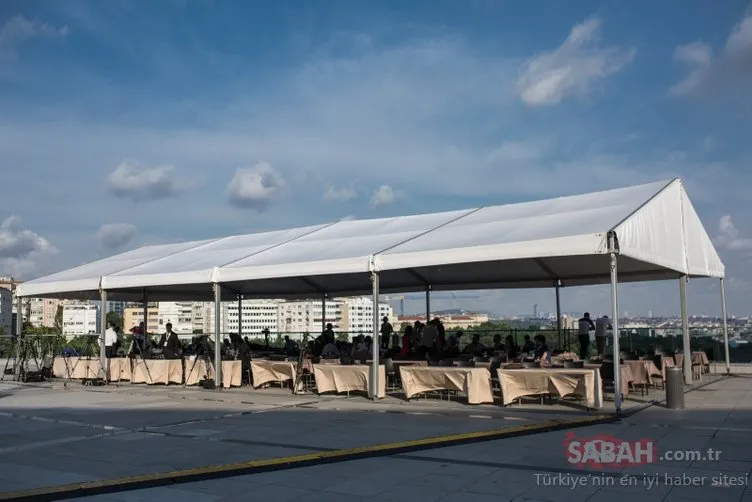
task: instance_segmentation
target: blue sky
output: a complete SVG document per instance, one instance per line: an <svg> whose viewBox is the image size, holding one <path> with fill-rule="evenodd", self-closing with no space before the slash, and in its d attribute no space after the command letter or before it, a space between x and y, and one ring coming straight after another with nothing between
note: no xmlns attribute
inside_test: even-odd
<svg viewBox="0 0 752 502"><path fill-rule="evenodd" d="M741 314L750 311L752 228L748 198L752 152L752 10L748 2L613 2L394 1L366 2L113 1L69 2L4 1L0 7L0 166L3 190L0 200L0 264L4 273L31 277L147 243L202 238L330 221L349 216L362 218L471 207L584 192L681 176L728 269L730 311ZM664 300L679 287L674 283L625 286L621 307L630 312L674 313L679 306ZM553 295L548 292L508 292L485 295L466 304L503 312L552 309ZM601 288L583 288L566 292L564 310L607 310ZM714 313L717 285L698 280L690 286L692 306L696 313Z"/></svg>

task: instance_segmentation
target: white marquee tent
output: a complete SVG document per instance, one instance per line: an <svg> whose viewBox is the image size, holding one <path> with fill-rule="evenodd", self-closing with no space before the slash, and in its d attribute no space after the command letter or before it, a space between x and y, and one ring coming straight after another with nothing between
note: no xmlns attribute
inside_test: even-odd
<svg viewBox="0 0 752 502"><path fill-rule="evenodd" d="M724 267L679 178L631 187L546 200L439 213L366 220L343 221L294 229L190 242L145 247L23 283L18 287L17 296L148 301L171 300L226 300L243 298L298 297L373 294L377 303L378 293L441 290L556 287L558 297L559 287L612 283L614 319L617 323L616 282L680 279L684 318L686 314L686 278L701 277L724 278ZM685 318L685 346L689 345ZM374 372L378 363L378 354L374 354Z"/></svg>

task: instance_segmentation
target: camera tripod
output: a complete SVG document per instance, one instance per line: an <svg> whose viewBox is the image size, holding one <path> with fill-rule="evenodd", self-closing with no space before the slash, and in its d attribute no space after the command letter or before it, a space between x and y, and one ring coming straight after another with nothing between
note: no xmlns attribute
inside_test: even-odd
<svg viewBox="0 0 752 502"><path fill-rule="evenodd" d="M187 372L185 376L184 387L188 386L188 382L195 369L196 365L199 360L203 360L205 364L206 372L203 379L199 380L198 384L202 385L206 388L212 384L205 383L209 381L208 376L209 368L214 369L214 374L216 375L213 362L209 356L211 352L211 347L209 346L208 339L204 337L201 337L197 351L189 372ZM215 388L218 382L214 382L214 386Z"/></svg>
<svg viewBox="0 0 752 502"><path fill-rule="evenodd" d="M129 358L135 359L137 358L132 356L140 356L142 362L146 371L149 383L153 381L146 358L144 356L141 344L137 343L135 335L134 335L131 341L127 354ZM144 346L149 340L148 335L144 335ZM133 383L133 375L131 375L131 383Z"/></svg>
<svg viewBox="0 0 752 502"><path fill-rule="evenodd" d="M45 366L45 361L51 348L46 344L42 344L42 335L30 336L20 335L22 336L11 337L12 347L12 351L5 364L0 380L5 380L7 375L13 375L13 380L25 382L30 381L43 381L52 377L52 368ZM32 360L36 369L32 371L29 367Z"/></svg>
<svg viewBox="0 0 752 502"><path fill-rule="evenodd" d="M293 393L298 394L303 382L303 377L305 376L304 369L304 363L308 348L308 340L311 335L307 332L303 334L303 335L299 349L299 353L297 365L296 370L295 379L293 383Z"/></svg>

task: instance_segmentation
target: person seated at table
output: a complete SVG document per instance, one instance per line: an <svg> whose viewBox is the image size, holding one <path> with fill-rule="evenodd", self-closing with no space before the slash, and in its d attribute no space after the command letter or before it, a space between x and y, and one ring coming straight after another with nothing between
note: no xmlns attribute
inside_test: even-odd
<svg viewBox="0 0 752 502"><path fill-rule="evenodd" d="M367 360L369 357L368 349L363 335L358 335L355 340L355 343L353 343L352 348L350 354L353 360Z"/></svg>
<svg viewBox="0 0 752 502"><path fill-rule="evenodd" d="M534 356L536 361L550 365L552 353L548 346L544 335L537 335L534 337L535 345Z"/></svg>
<svg viewBox="0 0 752 502"><path fill-rule="evenodd" d="M471 340L471 343L466 346L463 352L475 356L482 356L487 349L485 345L480 342L480 337L478 334L474 334Z"/></svg>
<svg viewBox="0 0 752 502"><path fill-rule="evenodd" d="M493 351L495 352L499 351L503 351L505 350L505 346L506 345L502 344L502 339L500 334L496 334L493 338Z"/></svg>
<svg viewBox="0 0 752 502"><path fill-rule="evenodd" d="M324 359L336 359L340 357L340 353L336 346L334 342L334 338L330 338L324 346L322 350L321 357Z"/></svg>
<svg viewBox="0 0 752 502"><path fill-rule="evenodd" d="M523 353L527 354L535 351L536 347L536 345L532 342L530 337L529 335L525 335L523 339L523 345L521 351Z"/></svg>
<svg viewBox="0 0 752 502"><path fill-rule="evenodd" d="M507 335L505 339L504 350L506 354L508 359L515 359L519 356L520 348L515 344L514 339L512 335Z"/></svg>
<svg viewBox="0 0 752 502"><path fill-rule="evenodd" d="M284 349L283 349L286 355L290 356L294 354L298 349L298 345L292 340L291 340L289 336L285 335L284 340Z"/></svg>

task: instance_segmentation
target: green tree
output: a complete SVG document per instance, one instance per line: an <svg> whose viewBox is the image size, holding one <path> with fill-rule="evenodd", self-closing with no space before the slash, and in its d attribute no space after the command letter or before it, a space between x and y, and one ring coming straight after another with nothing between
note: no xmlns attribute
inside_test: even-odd
<svg viewBox="0 0 752 502"><path fill-rule="evenodd" d="M108 312L106 315L106 321L114 326L118 332L122 331L123 327L123 318L119 313L115 312Z"/></svg>
<svg viewBox="0 0 752 502"><path fill-rule="evenodd" d="M58 305L55 315L54 320L54 332L59 335L63 334L63 305Z"/></svg>

